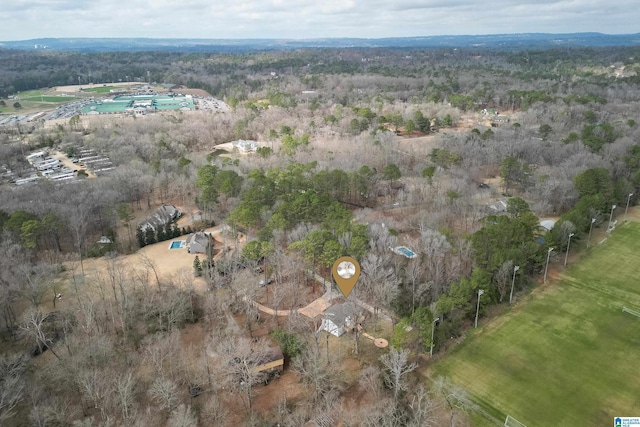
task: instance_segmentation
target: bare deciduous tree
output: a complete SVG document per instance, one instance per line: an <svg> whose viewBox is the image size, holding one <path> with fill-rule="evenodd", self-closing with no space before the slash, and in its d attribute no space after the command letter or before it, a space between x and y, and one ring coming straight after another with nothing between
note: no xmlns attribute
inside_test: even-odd
<svg viewBox="0 0 640 427"><path fill-rule="evenodd" d="M371 302L374 308L374 317L373 321L375 330L377 324L378 314L381 308L388 307L398 294L399 290L398 286L399 280L396 275L393 267L389 266L390 258L389 251L383 255L379 255L371 252L365 255L361 263L363 287L366 291L366 296Z"/></svg>
<svg viewBox="0 0 640 427"><path fill-rule="evenodd" d="M420 385L412 396L408 406L411 411L411 419L408 424L408 427L427 427L435 425L435 415L434 413L438 406L435 400L431 398L425 389L424 386Z"/></svg>
<svg viewBox="0 0 640 427"><path fill-rule="evenodd" d="M54 272L52 266L43 263L38 265L22 264L18 267L20 271L22 280L20 282L19 291L22 297L28 300L35 309L40 305L45 294L48 291L53 288Z"/></svg>
<svg viewBox="0 0 640 427"><path fill-rule="evenodd" d="M301 375L303 382L310 386L313 391L312 401L316 402L328 395L339 391L339 384L337 381L339 371L336 364L329 366L323 359L319 346L314 345L310 345L305 348L301 354L294 359L293 365L293 369Z"/></svg>
<svg viewBox="0 0 640 427"><path fill-rule="evenodd" d="M22 318L23 319L21 329L23 334L31 339L38 346L38 353L42 353L45 349L49 349L56 358L61 359L52 348L53 342L53 334L51 330L51 322L47 322L52 318L52 314L44 314L38 309L32 309L25 311Z"/></svg>
<svg viewBox="0 0 640 427"><path fill-rule="evenodd" d="M225 425L225 422L229 416L229 414L225 406L220 400L216 394L214 394L209 397L204 406L200 414L200 420L204 425L219 426Z"/></svg>
<svg viewBox="0 0 640 427"><path fill-rule="evenodd" d="M461 413L465 413L469 409L474 409L475 405L470 399L466 391L462 388L453 384L447 379L443 377L437 377L433 384L433 391L442 397L445 401L450 413L450 426L453 427L455 420L455 416Z"/></svg>
<svg viewBox="0 0 640 427"><path fill-rule="evenodd" d="M423 276L425 269L422 261L418 258L414 258L408 262L405 271L407 277L411 283L412 289L412 302L411 313L413 314L416 304L416 286L421 280Z"/></svg>
<svg viewBox="0 0 640 427"><path fill-rule="evenodd" d="M125 421L131 417L131 410L134 402L134 398L136 379L135 379L132 371L124 373L117 376L114 380L114 386L118 401L118 405L122 412L122 416Z"/></svg>
<svg viewBox="0 0 640 427"><path fill-rule="evenodd" d="M15 415L15 407L20 403L24 396L25 382L23 376L26 363L26 358L21 356L17 357L2 357L0 360L0 425Z"/></svg>
<svg viewBox="0 0 640 427"><path fill-rule="evenodd" d="M409 363L408 359L409 353L407 350L398 350L392 347L389 353L383 355L379 358L385 368L385 374L384 376L386 385L393 390L394 399L397 403L401 393L407 390L408 385L406 379L406 375L413 371L418 366L414 363Z"/></svg>
<svg viewBox="0 0 640 427"><path fill-rule="evenodd" d="M156 402L161 409L165 409L171 411L176 407L178 400L178 389L176 383L169 379L158 377L151 386L149 390L149 394Z"/></svg>
<svg viewBox="0 0 640 427"><path fill-rule="evenodd" d="M198 422L190 406L188 406L181 404L174 410L172 412L167 424L167 427L197 427Z"/></svg>
<svg viewBox="0 0 640 427"><path fill-rule="evenodd" d="M513 260L507 260L499 267L494 276L495 281L499 296L499 300L501 303L509 288L511 282L513 271Z"/></svg>
<svg viewBox="0 0 640 427"><path fill-rule="evenodd" d="M367 391L368 395L369 393L373 399L376 400L382 395L382 377L380 369L375 366L371 365L361 370L360 373L359 382L362 388Z"/></svg>
<svg viewBox="0 0 640 427"><path fill-rule="evenodd" d="M155 261L150 258L145 254L144 253L140 253L138 254L144 267L148 270L152 271L154 275L159 291L163 292L162 291L161 283L159 278Z"/></svg>

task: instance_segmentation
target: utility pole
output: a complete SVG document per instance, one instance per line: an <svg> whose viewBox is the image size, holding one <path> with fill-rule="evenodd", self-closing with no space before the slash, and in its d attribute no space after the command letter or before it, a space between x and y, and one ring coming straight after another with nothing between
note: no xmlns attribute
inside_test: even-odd
<svg viewBox="0 0 640 427"><path fill-rule="evenodd" d="M587 247L588 249L590 245L590 241L593 225L596 221L596 218L591 218L591 221L589 234Z"/></svg>
<svg viewBox="0 0 640 427"><path fill-rule="evenodd" d="M520 266L516 266L518 265L514 266L512 281L509 303L510 304L512 303L512 299L513 295L515 280L516 273L520 268Z"/></svg>
<svg viewBox="0 0 640 427"><path fill-rule="evenodd" d="M544 276L543 283L546 283L547 274L549 262L550 257L550 253L555 249L553 248L548 248L548 253L546 261Z"/></svg>
<svg viewBox="0 0 640 427"><path fill-rule="evenodd" d="M635 193L629 193L626 205L624 216L623 220L626 221L627 213L630 201L630 199L633 195Z"/></svg>
<svg viewBox="0 0 640 427"><path fill-rule="evenodd" d="M434 334L435 324L440 320L439 317L437 317L433 320L432 325L431 337L430 354L430 358L432 358L434 343Z"/></svg>
<svg viewBox="0 0 640 427"><path fill-rule="evenodd" d="M569 252L571 239L575 234L576 233L570 233L568 236L568 244L565 256L564 265L565 267L567 264L568 256Z"/></svg>
<svg viewBox="0 0 640 427"><path fill-rule="evenodd" d="M478 291L478 297L476 314L475 319L475 324L474 328L477 328L479 311L480 299L481 296L484 292L484 290L480 289Z"/></svg>

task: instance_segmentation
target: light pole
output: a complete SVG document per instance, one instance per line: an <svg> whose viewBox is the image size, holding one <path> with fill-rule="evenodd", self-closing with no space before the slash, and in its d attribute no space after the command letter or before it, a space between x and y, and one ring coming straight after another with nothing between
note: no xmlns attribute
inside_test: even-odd
<svg viewBox="0 0 640 427"><path fill-rule="evenodd" d="M571 239L575 234L576 233L570 233L568 236L568 243L566 252L565 256L564 265L565 267L567 265L567 261L569 252Z"/></svg>
<svg viewBox="0 0 640 427"><path fill-rule="evenodd" d="M434 344L434 334L435 324L440 320L438 316L437 318L434 319L432 323L431 339L430 354L430 359L432 356Z"/></svg>
<svg viewBox="0 0 640 427"><path fill-rule="evenodd" d="M626 221L626 218L629 205L630 201L630 199L633 195L633 193L629 193L626 205L624 217L624 219L622 220Z"/></svg>
<svg viewBox="0 0 640 427"><path fill-rule="evenodd" d="M590 245L590 241L592 230L593 224L596 222L596 218L591 218L591 221L589 234L587 247L588 249Z"/></svg>
<svg viewBox="0 0 640 427"><path fill-rule="evenodd" d="M548 248L548 253L546 261L544 276L543 284L546 283L547 274L549 261L550 257L550 253L555 249L553 248Z"/></svg>
<svg viewBox="0 0 640 427"><path fill-rule="evenodd" d="M512 299L514 288L516 272L520 269L520 267L516 265L517 266L514 266L512 281L509 303L510 304L512 303Z"/></svg>
<svg viewBox="0 0 640 427"><path fill-rule="evenodd" d="M478 298L476 314L475 319L475 326L473 327L477 328L479 311L480 299L481 295L484 293L484 290L480 289L478 291Z"/></svg>
<svg viewBox="0 0 640 427"><path fill-rule="evenodd" d="M613 203L611 210L609 224L609 230L611 229L612 225L612 218L614 209L618 206L614 204Z"/></svg>

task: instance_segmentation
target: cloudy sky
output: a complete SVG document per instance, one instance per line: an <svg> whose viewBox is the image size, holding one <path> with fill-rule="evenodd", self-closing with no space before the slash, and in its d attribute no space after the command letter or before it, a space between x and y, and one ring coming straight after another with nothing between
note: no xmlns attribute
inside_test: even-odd
<svg viewBox="0 0 640 427"><path fill-rule="evenodd" d="M639 32L640 11L637 0L319 0L2 0L0 6L0 40L17 40L47 37L140 37L163 38L285 38L354 37L370 38L467 34L492 34L538 32L552 33L597 32L614 34Z"/></svg>

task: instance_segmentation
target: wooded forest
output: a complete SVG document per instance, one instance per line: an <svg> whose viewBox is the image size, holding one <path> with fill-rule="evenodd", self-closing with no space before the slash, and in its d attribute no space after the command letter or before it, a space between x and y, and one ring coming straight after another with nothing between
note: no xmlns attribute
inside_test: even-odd
<svg viewBox="0 0 640 427"><path fill-rule="evenodd" d="M30 170L25 155L38 150L68 152L87 148L108 157L117 167L108 174L60 183L43 180L19 187L4 179L0 186L0 426L326 426L411 426L470 425L476 406L464 390L428 372L432 360L446 356L479 316L481 321L539 285L549 253L553 264L569 250L587 245L594 229L605 229L635 203L640 190L640 48L623 47L502 51L462 49L305 49L236 54L146 52L89 54L0 50L0 96L7 105L21 91L66 85L125 80L181 85L205 91L232 106L230 111L163 112L142 117L84 116L52 123L37 121L29 129L0 125L0 166L21 176ZM319 330L321 317L308 318L296 311L331 289L331 266L342 255L356 258L363 272L352 295L336 301L362 300L352 314L357 327L338 338ZM192 266L167 274L172 258L153 259L154 249L193 231L221 227L212 251L197 255ZM176 205L184 215L176 223L147 234L138 226L161 205ZM276 342L284 354L284 370L275 376L256 371ZM215 146L241 139L260 143L255 153L223 152ZM410 259L388 250L398 246L409 247L417 256ZM389 348L378 349L366 335L388 339ZM543 218L556 221L550 232L539 225ZM272 311L260 311L254 301ZM110 243L97 243L105 235Z"/></svg>

